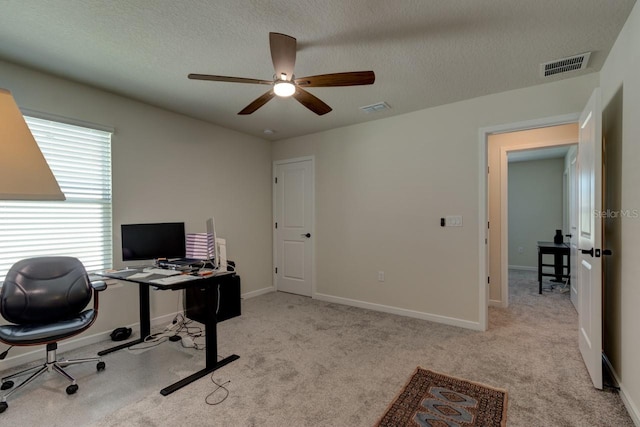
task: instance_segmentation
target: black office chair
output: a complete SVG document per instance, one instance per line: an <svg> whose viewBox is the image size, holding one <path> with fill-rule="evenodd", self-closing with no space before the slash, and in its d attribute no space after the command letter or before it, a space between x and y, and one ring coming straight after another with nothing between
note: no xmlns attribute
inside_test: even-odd
<svg viewBox="0 0 640 427"><path fill-rule="evenodd" d="M47 358L46 363L3 378L0 389L5 390L12 388L14 384L12 379L33 372L27 379L0 398L0 414L8 408L7 398L42 374L53 370L73 383L66 388L67 394L73 394L79 389L75 379L65 372L62 368L74 364L97 361L97 371L105 370L105 363L98 357L69 360L56 360L57 342L76 335L89 328L97 318L98 310L98 292L107 289L104 282L91 282L82 263L78 259L70 257L40 257L19 261L11 267L0 290L0 313L11 325L0 325L0 341L12 346L26 346L46 344ZM93 295L93 308L85 310Z"/></svg>

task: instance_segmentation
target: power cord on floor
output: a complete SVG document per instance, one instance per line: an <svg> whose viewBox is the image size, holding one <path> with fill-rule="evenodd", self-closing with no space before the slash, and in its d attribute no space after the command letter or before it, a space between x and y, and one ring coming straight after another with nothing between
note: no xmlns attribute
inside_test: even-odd
<svg viewBox="0 0 640 427"><path fill-rule="evenodd" d="M215 381L213 377L214 373L212 372L210 379L216 386L214 390L205 397L205 403L212 406L218 405L226 400L230 393L228 389L224 386L229 385L231 381L229 380L221 384ZM210 402L210 398L220 390L223 390L225 393L221 399L216 402ZM225 359L219 355L216 357L220 360Z"/></svg>
<svg viewBox="0 0 640 427"><path fill-rule="evenodd" d="M226 400L230 393L228 389L224 387L232 381L229 380L221 384L217 382L213 379L213 372L210 378L213 383L217 386L214 390L205 397L205 402L209 405L214 406L220 404ZM225 394L220 400L213 402L210 401L210 399L213 395L219 391L219 390L223 390Z"/></svg>
<svg viewBox="0 0 640 427"><path fill-rule="evenodd" d="M178 334L185 323L185 319L183 315L179 313L174 318L172 322L166 326L162 332L151 334L144 338L142 343L133 345L128 347L129 350L144 350L150 348L155 347L168 340L172 337Z"/></svg>
<svg viewBox="0 0 640 427"><path fill-rule="evenodd" d="M182 347L187 348L192 348L196 350L206 350L205 332L202 327L194 324L193 320L186 319L182 313L178 313L169 325L161 332L151 334L144 338L143 342L128 347L129 350L144 350L150 348L155 347L168 340L181 342ZM199 343L196 339L203 341Z"/></svg>
<svg viewBox="0 0 640 427"><path fill-rule="evenodd" d="M197 350L203 350L207 348L205 342L200 343L196 341L196 339L203 340L205 339L205 332L201 326L192 325L193 321L191 320L185 320L176 331L176 335L181 336L181 345L186 348L193 348Z"/></svg>

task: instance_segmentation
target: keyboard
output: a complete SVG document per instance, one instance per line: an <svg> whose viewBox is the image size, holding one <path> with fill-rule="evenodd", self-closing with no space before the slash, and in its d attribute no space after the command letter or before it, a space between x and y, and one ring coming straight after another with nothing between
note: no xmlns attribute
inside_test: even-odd
<svg viewBox="0 0 640 427"><path fill-rule="evenodd" d="M200 277L190 275L183 274L179 275L170 276L158 279L150 280L150 283L169 285L182 282L200 279Z"/></svg>

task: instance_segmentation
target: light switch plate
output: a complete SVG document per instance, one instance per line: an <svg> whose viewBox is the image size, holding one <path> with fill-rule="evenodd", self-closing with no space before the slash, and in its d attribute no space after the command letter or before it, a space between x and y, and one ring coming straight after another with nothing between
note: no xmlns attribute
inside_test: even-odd
<svg viewBox="0 0 640 427"><path fill-rule="evenodd" d="M456 216L446 216L445 219L445 225L448 227L462 227L463 225L463 217L459 215L454 215Z"/></svg>

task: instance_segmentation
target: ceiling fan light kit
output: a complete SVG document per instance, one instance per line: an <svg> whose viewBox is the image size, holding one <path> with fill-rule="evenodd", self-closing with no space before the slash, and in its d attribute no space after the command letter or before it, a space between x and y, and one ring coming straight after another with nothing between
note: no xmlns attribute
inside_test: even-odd
<svg viewBox="0 0 640 427"><path fill-rule="evenodd" d="M277 80L274 84L273 90L277 96L284 97L288 97L294 94L296 90L296 88L294 84L288 81Z"/></svg>
<svg viewBox="0 0 640 427"><path fill-rule="evenodd" d="M331 87L365 85L372 85L376 79L373 71L363 71L336 73L304 77L296 80L293 73L296 57L297 43L295 38L284 34L270 32L269 37L271 55L275 73L273 81L246 78L210 75L204 74L189 74L188 79L239 83L262 84L269 84L274 85L271 89L259 97L238 113L240 115L246 115L251 114L264 105L275 96L284 97L292 96L305 107L319 115L324 115L332 110L330 106L301 87Z"/></svg>

